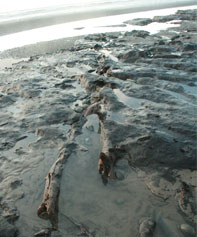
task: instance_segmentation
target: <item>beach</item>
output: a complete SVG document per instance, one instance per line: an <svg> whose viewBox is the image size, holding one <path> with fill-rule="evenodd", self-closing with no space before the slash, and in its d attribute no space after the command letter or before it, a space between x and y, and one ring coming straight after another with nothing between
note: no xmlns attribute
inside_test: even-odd
<svg viewBox="0 0 197 237"><path fill-rule="evenodd" d="M13 40L14 44L2 44L0 75L0 201L0 237L52 236L76 236L115 237L121 236L160 237L171 236L175 237L196 236L196 131L196 97L197 9L193 7L170 9L160 15L153 12L131 15L124 14L113 18L99 18L99 25L96 19L90 29L85 21L74 23L71 27L76 34L64 38L56 36L51 41L41 40L25 44ZM60 25L41 28L48 38L50 30L65 27ZM29 32L24 31L11 35L13 37L29 36ZM0 42L7 42L9 35L0 37ZM39 29L33 29L32 36ZM93 29L97 29L92 34L88 33Z"/></svg>
<svg viewBox="0 0 197 237"><path fill-rule="evenodd" d="M115 1L116 4L113 4L109 1L104 1L103 5L96 3L100 1L95 0L94 4L85 6L80 6L76 10L75 6L71 11L68 7L58 7L42 9L35 9L32 13L28 11L20 11L14 15L10 13L6 14L0 14L0 52L10 49L21 47L26 45L38 44L39 49L39 42L47 42L42 47L47 48L47 44L49 41L66 38L96 33L119 31L127 31L132 30L131 25L125 25L124 22L129 19L141 17L152 17L158 14L159 15L174 14L178 8L183 10L185 6L191 5L190 8L195 8L195 1L163 1L159 4L143 1L139 3L134 2L126 0L121 2ZM32 52L37 51L35 45ZM57 20L59 17L62 18L62 22ZM62 16L62 11L65 14ZM49 51L50 47L48 47Z"/></svg>
<svg viewBox="0 0 197 237"><path fill-rule="evenodd" d="M58 0L55 6L47 7L43 7L28 10L20 10L17 15L17 11L14 15L11 11L9 19L9 11L6 18L4 13L1 21L1 9L0 12L0 36L33 29L38 28L65 23L78 21L87 19L98 18L106 16L118 15L122 14L140 12L167 8L180 7L192 5L196 5L196 2L191 0L178 1L174 0L162 0L158 3L154 1L149 1L143 0L139 1L123 0L118 1L114 0L109 0L107 1L103 0L98 1L98 0L91 1L88 0L78 1L72 3L68 3L64 5L62 1L60 1L61 5L58 5Z"/></svg>

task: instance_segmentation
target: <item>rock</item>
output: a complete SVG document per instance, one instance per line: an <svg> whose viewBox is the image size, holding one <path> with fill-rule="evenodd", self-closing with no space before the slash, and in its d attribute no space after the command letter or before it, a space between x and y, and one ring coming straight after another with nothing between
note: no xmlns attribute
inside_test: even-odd
<svg viewBox="0 0 197 237"><path fill-rule="evenodd" d="M15 101L13 97L8 95L1 95L0 98L0 108L2 108L13 104Z"/></svg>
<svg viewBox="0 0 197 237"><path fill-rule="evenodd" d="M0 150L8 150L15 146L16 143L21 135L21 133L17 130L12 130L12 131L6 128L0 131L0 137L4 138L0 141Z"/></svg>
<svg viewBox="0 0 197 237"><path fill-rule="evenodd" d="M179 178L180 182L184 182L190 186L191 187L195 187L196 185L196 183L197 171L195 170L192 171L188 169L180 169L182 170L177 170L176 173L177 177Z"/></svg>
<svg viewBox="0 0 197 237"><path fill-rule="evenodd" d="M178 223L176 221L172 220L169 218L167 218L163 216L158 213L156 215L156 219L157 227L162 230L161 231L164 236L169 236L178 237L182 236L182 234L178 227Z"/></svg>
<svg viewBox="0 0 197 237"><path fill-rule="evenodd" d="M98 44L95 44L93 48L96 50L99 50L103 48L102 45Z"/></svg>
<svg viewBox="0 0 197 237"><path fill-rule="evenodd" d="M97 34L85 36L86 41L87 40L102 41L107 41L106 34L102 33L98 34Z"/></svg>
<svg viewBox="0 0 197 237"><path fill-rule="evenodd" d="M110 85L108 81L107 81L105 77L96 75L97 76L90 74L84 74L80 79L81 84L88 90L86 91L92 91L92 92L96 91L96 88L101 88L109 84Z"/></svg>
<svg viewBox="0 0 197 237"><path fill-rule="evenodd" d="M149 24L153 22L152 21L150 18L135 18L137 19L128 20L130 21L126 21L123 23L134 25L144 26Z"/></svg>
<svg viewBox="0 0 197 237"><path fill-rule="evenodd" d="M136 49L132 50L126 53L127 54L122 54L118 57L121 59L124 59L122 60L126 63L133 63L135 62L142 57L144 58L151 57L151 54L149 50L143 50Z"/></svg>
<svg viewBox="0 0 197 237"><path fill-rule="evenodd" d="M22 180L17 178L12 178L14 179L9 180L10 187L13 189L15 189L19 186L21 186L22 182Z"/></svg>
<svg viewBox="0 0 197 237"><path fill-rule="evenodd" d="M107 104L109 109L112 109L110 110L114 111L120 110L126 107L125 106L122 102L119 101L117 97L114 93L112 89L107 87L105 87L101 90L100 91L100 95L99 93L100 98L104 104Z"/></svg>
<svg viewBox="0 0 197 237"><path fill-rule="evenodd" d="M158 22L166 22L176 20L178 19L176 15L168 15L166 16L155 16L153 19L153 21Z"/></svg>
<svg viewBox="0 0 197 237"><path fill-rule="evenodd" d="M45 112L47 113L39 118L42 119L43 119L43 123L39 124L41 125L45 125L47 124L49 125L63 123L68 123L72 124L73 122L78 120L79 119L79 115L71 110L71 109L63 107L59 107L51 111L49 110Z"/></svg>
<svg viewBox="0 0 197 237"><path fill-rule="evenodd" d="M84 27L75 27L74 30L80 30L84 29Z"/></svg>
<svg viewBox="0 0 197 237"><path fill-rule="evenodd" d="M125 35L126 36L131 36L136 37L145 38L151 34L147 31L141 30L134 30L130 32L126 32Z"/></svg>
<svg viewBox="0 0 197 237"><path fill-rule="evenodd" d="M181 21L181 26L180 27L181 31L194 32L194 33L197 32L197 28L196 24L197 20L196 22L191 22L183 21L182 23Z"/></svg>
<svg viewBox="0 0 197 237"><path fill-rule="evenodd" d="M17 236L17 232L18 232L17 228L6 221L6 219L0 216L0 237L13 237Z"/></svg>
<svg viewBox="0 0 197 237"><path fill-rule="evenodd" d="M3 202L5 203L0 203L0 207L2 208L2 216L10 223L14 223L19 217L20 216L19 213L17 209L13 204L14 203L8 202Z"/></svg>
<svg viewBox="0 0 197 237"><path fill-rule="evenodd" d="M195 236L195 232L194 227L193 229L190 225L186 224L181 224L180 227L181 231L188 234L192 236Z"/></svg>
<svg viewBox="0 0 197 237"><path fill-rule="evenodd" d="M197 50L197 43L185 43L183 46L183 51L192 51Z"/></svg>
<svg viewBox="0 0 197 237"><path fill-rule="evenodd" d="M141 237L148 237L153 235L154 227L155 227L155 223L151 218L147 217L148 218L144 218L140 220L139 235Z"/></svg>
<svg viewBox="0 0 197 237"><path fill-rule="evenodd" d="M157 173L158 174L152 174L151 176L147 176L145 179L145 182L147 186L151 191L153 194L165 200L172 196L174 192L173 191L173 184L164 179L161 175Z"/></svg>
<svg viewBox="0 0 197 237"><path fill-rule="evenodd" d="M182 181L180 186L177 190L177 192L175 198L177 202L178 206L183 214L187 216L188 217L190 221L194 222L195 220L195 204L196 206L195 195L196 195L195 192L196 191L192 186L187 184L186 182Z"/></svg>
<svg viewBox="0 0 197 237"><path fill-rule="evenodd" d="M189 9L187 10L178 10L176 14L177 14L180 20L196 21L197 19L197 13L196 9L191 10Z"/></svg>
<svg viewBox="0 0 197 237"><path fill-rule="evenodd" d="M75 88L74 87L74 86L70 84L69 85L67 81L64 81L64 82L56 84L55 85L56 88L58 88L58 87L64 90L65 89Z"/></svg>

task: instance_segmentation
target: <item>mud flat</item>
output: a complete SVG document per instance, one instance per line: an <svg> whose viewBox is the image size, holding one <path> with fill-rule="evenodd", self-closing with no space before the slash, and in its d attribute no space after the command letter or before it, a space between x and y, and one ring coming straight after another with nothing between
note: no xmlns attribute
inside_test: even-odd
<svg viewBox="0 0 197 237"><path fill-rule="evenodd" d="M196 100L197 44L197 10L185 10L169 16L155 17L151 19L138 19L126 22L124 24L153 24L157 22L173 22L173 27L155 34L143 30L89 35L75 41L71 48L66 48L53 53L32 56L0 71L0 202L0 237L53 236L122 236L152 236L156 237L175 236L195 236L196 224ZM100 173L97 168L101 151L106 157L106 162L102 162L102 169Z"/></svg>

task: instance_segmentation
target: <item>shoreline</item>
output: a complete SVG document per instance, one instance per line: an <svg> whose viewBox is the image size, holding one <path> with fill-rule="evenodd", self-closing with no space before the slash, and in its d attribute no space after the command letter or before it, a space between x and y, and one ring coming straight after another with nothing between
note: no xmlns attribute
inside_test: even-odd
<svg viewBox="0 0 197 237"><path fill-rule="evenodd" d="M76 40L90 34L103 33L108 32L122 32L129 31L128 27L125 27L124 21L140 17L149 17L151 18L156 15L166 15L168 8L157 10L142 12L105 17L98 18L80 21L75 22L70 25L69 23L63 24L26 31L0 37L0 44L2 48L6 48L0 52L0 58L2 59L7 57L20 58L28 57L33 56L39 54L48 53L52 53L58 50L66 48L72 46ZM188 6L186 7L180 7L170 8L168 12L174 12L179 9L185 10L191 8ZM15 47L9 44L10 41L17 45L21 38L23 38L23 45L17 46ZM68 27L68 34L64 36L64 33L62 34L63 29ZM47 40L47 37L53 35L54 32L56 38ZM117 21L118 23L118 20L122 21L117 26L110 25ZM87 26L89 21L91 22L92 26L88 28ZM140 30L141 27L133 26L133 28ZM191 7L193 9L197 8L197 4ZM41 33L46 37L44 38L40 38ZM31 38L35 36L35 40ZM105 23L109 21L108 25ZM147 28L142 28L145 30ZM55 33L57 29L57 34ZM58 35L60 31L60 36ZM94 31L93 33L90 31Z"/></svg>
<svg viewBox="0 0 197 237"><path fill-rule="evenodd" d="M2 36L15 33L44 27L49 26L56 25L64 23L73 22L82 20L98 18L108 16L118 15L122 14L133 13L148 11L164 9L172 8L185 7L195 6L196 4L193 0L193 3L187 4L189 3L176 4L178 3L167 4L163 4L159 6L156 6L152 4L151 6L142 6L136 7L133 9L124 8L120 9L94 10L81 12L61 14L55 15L53 14L45 16L32 17L32 19L19 19L14 21L0 22L0 36Z"/></svg>

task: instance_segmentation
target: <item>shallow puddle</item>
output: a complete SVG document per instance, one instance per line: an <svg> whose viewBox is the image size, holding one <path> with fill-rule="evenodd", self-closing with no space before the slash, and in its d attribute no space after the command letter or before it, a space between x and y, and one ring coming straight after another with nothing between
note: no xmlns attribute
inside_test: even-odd
<svg viewBox="0 0 197 237"><path fill-rule="evenodd" d="M119 89L115 89L113 90L115 94L118 98L120 102L124 103L124 104L132 109L136 109L142 106L140 105L147 100L145 100L136 98L127 96Z"/></svg>
<svg viewBox="0 0 197 237"><path fill-rule="evenodd" d="M23 99L19 97L15 103L11 105L6 108L8 112L12 113L14 117L15 116L16 116L21 113L23 105L24 105L24 101Z"/></svg>
<svg viewBox="0 0 197 237"><path fill-rule="evenodd" d="M84 126L82 135L77 137L77 141L82 147L86 147L88 150L79 149L69 157L64 169L61 183L61 187L59 203L59 229L63 236L76 236L81 233L72 222L68 224L69 220L68 217L75 222L87 226L90 232L94 233L96 237L116 237L125 236L123 237L137 236L139 225L139 220L144 217L151 216L160 224L160 217L165 216L169 217L171 212L175 222L182 222L182 217L177 212L171 202L165 202L158 198L152 195L144 183L129 166L127 160L120 160L116 166L116 171L121 180L110 180L107 185L103 184L97 169L98 160L98 156L101 150L100 136L97 131L99 127L98 118L94 115L88 116L88 121ZM156 233L162 233L160 226L158 224ZM91 125L95 129L88 130ZM164 237L166 234L160 236Z"/></svg>
<svg viewBox="0 0 197 237"><path fill-rule="evenodd" d="M34 234L38 232L42 229L49 227L50 223L48 221L41 219L37 216L37 209L41 202L45 185L45 178L48 173L50 168L57 159L59 153L58 149L52 148L42 149L40 156L36 163L31 162L31 168L20 176L22 178L23 182L22 188L24 192L24 197L16 202L17 208L20 213L20 217L16 224L20 231L19 237L26 237L29 232L28 236L34 236ZM33 157L28 157L31 158ZM36 161L36 156L35 159Z"/></svg>
<svg viewBox="0 0 197 237"><path fill-rule="evenodd" d="M126 119L124 114L120 112L110 112L112 111L108 112L107 116L107 120L111 120L115 121L119 123L125 123L125 121Z"/></svg>
<svg viewBox="0 0 197 237"><path fill-rule="evenodd" d="M40 219L37 215L37 209L42 199L43 192L45 185L45 178L54 162L56 161L59 155L59 151L57 146L48 147L49 140L46 144L39 145L39 138L33 133L25 133L21 140L17 142L15 146L11 149L2 153L5 155L10 162L7 162L5 167L3 169L9 177L16 177L22 180L22 184L17 189L10 193L10 195L18 195L23 194L15 203L19 212L20 212L20 217L15 224L19 228L20 232L19 237L26 237L28 232L28 236L33 236L37 232L44 228L50 227L50 223L44 220ZM50 127L55 129L55 128L59 129L66 134L70 128L70 125L55 124ZM13 200L14 197L11 196Z"/></svg>

